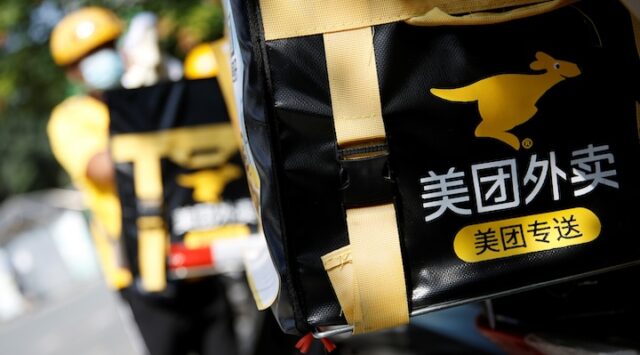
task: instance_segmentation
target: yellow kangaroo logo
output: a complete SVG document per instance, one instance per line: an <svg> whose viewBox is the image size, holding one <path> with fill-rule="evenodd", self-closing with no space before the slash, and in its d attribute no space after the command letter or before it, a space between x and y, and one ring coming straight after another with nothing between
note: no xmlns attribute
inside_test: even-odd
<svg viewBox="0 0 640 355"><path fill-rule="evenodd" d="M177 177L177 183L181 186L193 189L193 199L198 202L207 202L211 203L220 202L222 192L228 183L241 177L242 173L241 169L232 164L228 164L218 169L211 169L203 170L190 174L182 174Z"/></svg>
<svg viewBox="0 0 640 355"><path fill-rule="evenodd" d="M502 74L480 80L464 87L448 89L432 88L429 92L438 97L449 101L460 102L478 102L478 108L482 120L475 130L475 137L488 137L497 139L509 145L518 151L520 147L520 139L508 131L517 126L526 122L534 116L538 109L535 104L547 91L560 82L567 78L575 77L581 74L579 67L573 63L556 59L543 52L537 52L535 61L530 64L530 68L534 70L546 70L542 74Z"/></svg>

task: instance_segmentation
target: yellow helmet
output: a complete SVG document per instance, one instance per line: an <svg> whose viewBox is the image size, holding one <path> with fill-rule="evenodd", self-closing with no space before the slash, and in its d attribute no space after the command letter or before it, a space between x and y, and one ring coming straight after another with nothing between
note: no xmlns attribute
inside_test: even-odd
<svg viewBox="0 0 640 355"><path fill-rule="evenodd" d="M105 8L92 6L79 9L65 16L55 27L52 32L50 43L50 49L55 63L60 66L65 66L76 62L91 51L100 46L116 39L123 32L123 25L119 18L111 11Z"/></svg>
<svg viewBox="0 0 640 355"><path fill-rule="evenodd" d="M219 73L219 65L214 52L214 49L211 43L202 43L191 49L187 54L184 61L184 76L188 79L200 79L214 77Z"/></svg>

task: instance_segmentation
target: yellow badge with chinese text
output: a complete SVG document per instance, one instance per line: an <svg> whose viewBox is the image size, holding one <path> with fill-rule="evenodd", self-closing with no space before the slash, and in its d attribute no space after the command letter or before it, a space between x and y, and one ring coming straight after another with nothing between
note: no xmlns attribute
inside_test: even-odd
<svg viewBox="0 0 640 355"><path fill-rule="evenodd" d="M591 211L585 208L573 208L564 210L477 224L464 227L457 234L454 241L454 249L457 256L467 262L477 262L554 249L572 246L591 242L599 236L601 229L600 219Z"/></svg>

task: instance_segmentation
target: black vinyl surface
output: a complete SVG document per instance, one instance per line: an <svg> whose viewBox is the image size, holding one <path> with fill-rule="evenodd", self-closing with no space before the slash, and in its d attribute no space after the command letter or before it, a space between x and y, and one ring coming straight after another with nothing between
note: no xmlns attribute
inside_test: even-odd
<svg viewBox="0 0 640 355"><path fill-rule="evenodd" d="M374 27L374 44L383 115L390 154L390 167L397 182L396 207L411 311L543 285L640 260L640 240L634 223L638 218L640 151L636 105L639 95L640 68L629 14L620 3L588 0L545 14L497 25L418 27L399 22ZM244 122L261 179L262 224L283 282L281 296L288 298L295 314L276 312L285 332L303 332L316 326L344 324L340 308L319 257L348 244L340 182L340 174L322 35L267 41L263 41L258 7L250 1L246 12L235 11L240 42L254 50L241 53L246 66L244 76ZM598 238L589 243L472 263L458 258L452 241L463 226L583 207L595 213L602 227ZM580 72L563 72L563 80L541 90L534 107L520 105L534 111L532 117L506 130L516 136L523 145L517 150L499 139L475 136L476 129L488 113L479 112L479 101L456 102L438 97L429 90L461 87L503 74L537 75L556 70L556 60L562 60L562 71L573 63ZM426 183L420 180L454 173L467 189L466 200L455 202L459 212L449 209L428 221L435 209L423 207ZM485 189L492 184L474 183L474 173L485 182L495 177L484 168L498 167L508 174L503 197L512 204L499 204L497 192ZM499 109L521 99L516 92L536 89L520 83L495 89ZM545 182L538 191L531 171L538 171L546 163ZM580 181L580 174L610 174L602 183ZM544 58L539 51L553 58L544 68L531 64ZM579 159L586 156L593 158L589 163Z"/></svg>

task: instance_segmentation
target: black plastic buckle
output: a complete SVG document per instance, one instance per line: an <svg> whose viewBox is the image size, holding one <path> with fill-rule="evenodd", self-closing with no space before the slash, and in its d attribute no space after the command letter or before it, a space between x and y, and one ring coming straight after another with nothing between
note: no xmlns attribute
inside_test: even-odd
<svg viewBox="0 0 640 355"><path fill-rule="evenodd" d="M362 207L376 205L391 202L393 201L395 188L388 162L388 148L386 144L379 144L362 147L347 148L338 150L338 160L340 164L341 188L345 208Z"/></svg>

